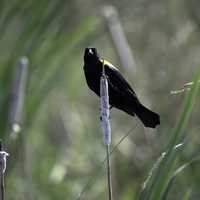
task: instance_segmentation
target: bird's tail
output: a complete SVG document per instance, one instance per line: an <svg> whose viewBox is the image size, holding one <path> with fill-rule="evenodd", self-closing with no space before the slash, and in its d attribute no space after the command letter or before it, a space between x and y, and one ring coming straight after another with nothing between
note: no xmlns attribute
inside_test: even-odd
<svg viewBox="0 0 200 200"><path fill-rule="evenodd" d="M155 128L156 126L160 124L160 118L158 114L152 111L140 104L135 112L139 119L141 120L145 127Z"/></svg>

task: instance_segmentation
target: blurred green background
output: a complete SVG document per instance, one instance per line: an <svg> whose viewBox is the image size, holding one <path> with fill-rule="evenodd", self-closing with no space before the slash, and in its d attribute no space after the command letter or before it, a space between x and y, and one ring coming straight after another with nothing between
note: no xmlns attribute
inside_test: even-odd
<svg viewBox="0 0 200 200"><path fill-rule="evenodd" d="M83 72L83 58L84 48L88 46L95 46L101 55L116 65L127 78L144 104L160 114L161 118L161 126L155 130L144 129L139 120L113 108L111 113L112 133L112 141L114 146L132 128L131 132L115 150L112 156L113 195L115 200L130 200L138 198L143 183L146 179L151 168L168 143L171 130L179 119L181 107L185 93L173 95L169 91L182 87L186 83L192 80L200 65L200 24L199 1L170 0L166 1L150 0L98 1L84 0L8 0L0 0L0 133L6 150L10 153L6 175L6 199L11 200L17 199L26 200L77 199L84 187L89 183L80 199L93 199L98 200L107 198L107 192L106 173L101 164L105 157L105 148L102 142L102 135L99 120L99 99L88 89ZM177 177L169 193L168 199L183 199L183 195L187 190L190 195L190 199L199 199L200 176L198 163L195 163ZM197 100L186 131L185 145L178 162L184 162L200 152L199 126L199 104ZM127 42L121 51L131 50L133 64L132 69L125 66L120 54L120 50L116 43L115 33L121 30L126 38ZM20 92L16 86L19 68L19 61L22 56L27 56L29 60L27 81L22 81L25 88L20 97ZM20 126L21 130L18 134L10 130L14 123L12 114L17 110L12 104L17 101L22 101L23 116L16 114L16 119ZM113 25L117 31L113 33Z"/></svg>

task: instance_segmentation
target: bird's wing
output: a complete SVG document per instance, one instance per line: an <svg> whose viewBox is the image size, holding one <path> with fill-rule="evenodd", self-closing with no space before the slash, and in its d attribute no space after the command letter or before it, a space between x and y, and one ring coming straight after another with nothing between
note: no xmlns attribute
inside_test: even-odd
<svg viewBox="0 0 200 200"><path fill-rule="evenodd" d="M105 71L106 69L106 74L108 77L108 81L112 88L116 90L121 93L128 93L126 92L130 93L136 97L137 97L136 94L132 88L129 84L121 74L117 68L115 67L109 62L105 60L101 60L102 64L104 61Z"/></svg>

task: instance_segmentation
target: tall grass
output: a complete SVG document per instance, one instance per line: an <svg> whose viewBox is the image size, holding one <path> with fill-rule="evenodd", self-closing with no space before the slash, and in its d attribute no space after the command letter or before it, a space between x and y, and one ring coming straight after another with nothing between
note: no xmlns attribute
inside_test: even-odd
<svg viewBox="0 0 200 200"><path fill-rule="evenodd" d="M189 121L190 116L198 93L198 82L200 78L200 70L194 80L194 84L192 85L191 89L186 96L186 97L183 104L183 109L177 124L175 128L172 131L170 135L170 139L165 151L154 166L143 188L139 199L142 200L158 200L165 199L169 191L169 187L172 182L170 181L173 176L173 175L176 170L176 163L177 159L181 152L184 146L184 143L182 146L183 140L186 134L185 130Z"/></svg>

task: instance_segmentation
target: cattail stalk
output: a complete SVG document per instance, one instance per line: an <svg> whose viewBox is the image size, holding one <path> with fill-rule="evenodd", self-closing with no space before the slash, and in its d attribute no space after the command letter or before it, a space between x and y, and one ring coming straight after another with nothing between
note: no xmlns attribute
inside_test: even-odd
<svg viewBox="0 0 200 200"><path fill-rule="evenodd" d="M102 74L100 82L100 86L101 112L101 122L103 133L103 140L106 147L107 165L107 170L108 188L108 192L109 200L112 200L112 191L111 174L111 170L110 157L110 153L111 135L110 116L110 111L109 98L108 87L108 83L107 79L104 65L104 61L103 60L103 65Z"/></svg>
<svg viewBox="0 0 200 200"><path fill-rule="evenodd" d="M7 152L3 151L3 147L1 139L0 142L0 200L5 200L5 186L4 179L4 175L6 168L6 158L9 154Z"/></svg>
<svg viewBox="0 0 200 200"><path fill-rule="evenodd" d="M136 71L136 65L135 60L133 56L132 51L128 42L121 23L119 18L118 13L115 7L110 5L109 6L105 6L102 8L102 12L104 17L111 36L114 46L119 57L122 65L128 72L133 72L135 75Z"/></svg>
<svg viewBox="0 0 200 200"><path fill-rule="evenodd" d="M18 132L19 133L21 131L21 127L23 118L23 113L25 94L26 84L27 80L28 70L28 60L26 57L22 57L19 62L19 65L16 71L16 75L13 86L12 97L11 102L10 117L11 131L11 135L12 139L13 137L15 138Z"/></svg>

